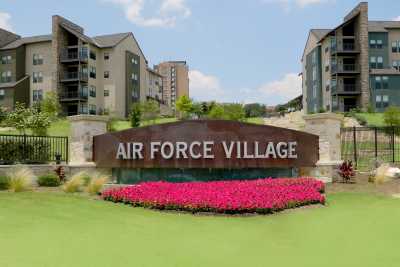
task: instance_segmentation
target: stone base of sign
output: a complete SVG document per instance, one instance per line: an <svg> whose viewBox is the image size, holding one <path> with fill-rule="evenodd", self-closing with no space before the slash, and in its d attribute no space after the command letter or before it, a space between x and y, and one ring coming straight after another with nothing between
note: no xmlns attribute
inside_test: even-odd
<svg viewBox="0 0 400 267"><path fill-rule="evenodd" d="M340 165L343 162L339 161L333 161L329 162L318 162L315 167L302 167L299 171L300 177L313 177L325 183L331 183L339 180L340 178L338 174L338 169Z"/></svg>
<svg viewBox="0 0 400 267"><path fill-rule="evenodd" d="M107 123L109 118L105 116L87 115L79 115L75 116L67 117L71 123L70 155L70 162L73 164L84 164L88 162L92 162L93 148L93 136L103 134L107 132Z"/></svg>
<svg viewBox="0 0 400 267"><path fill-rule="evenodd" d="M306 120L305 131L319 136L319 160L314 168L301 168L300 173L304 176L311 176L326 182L333 182L338 180L338 168L342 162L341 159L341 128L344 116L333 113L321 113L319 114L305 115L304 118L305 122Z"/></svg>

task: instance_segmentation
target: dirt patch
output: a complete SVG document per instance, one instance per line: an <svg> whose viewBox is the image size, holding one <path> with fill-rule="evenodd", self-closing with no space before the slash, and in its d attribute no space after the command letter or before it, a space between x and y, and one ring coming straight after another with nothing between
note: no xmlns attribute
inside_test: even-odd
<svg viewBox="0 0 400 267"><path fill-rule="evenodd" d="M365 173L359 173L355 178L353 183L334 183L326 185L326 192L328 196L333 193L346 192L369 193L380 195L392 196L400 193L400 180L398 179L381 184L377 185L368 181L369 174Z"/></svg>

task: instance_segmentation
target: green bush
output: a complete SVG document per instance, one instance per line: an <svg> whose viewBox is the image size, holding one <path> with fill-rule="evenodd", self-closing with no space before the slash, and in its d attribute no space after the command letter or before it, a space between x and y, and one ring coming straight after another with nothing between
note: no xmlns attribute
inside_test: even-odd
<svg viewBox="0 0 400 267"><path fill-rule="evenodd" d="M9 178L6 176L0 176L0 190L7 190L9 187Z"/></svg>
<svg viewBox="0 0 400 267"><path fill-rule="evenodd" d="M384 121L387 126L400 126L400 108L398 107L393 106L388 108L387 108L385 112L384 113Z"/></svg>
<svg viewBox="0 0 400 267"><path fill-rule="evenodd" d="M368 124L368 122L366 118L365 117L358 114L354 114L353 117L358 121L360 125L365 126L369 125Z"/></svg>
<svg viewBox="0 0 400 267"><path fill-rule="evenodd" d="M47 174L38 177L38 182L39 186L48 187L56 187L60 185L60 178L55 174Z"/></svg>
<svg viewBox="0 0 400 267"><path fill-rule="evenodd" d="M52 158L51 151L51 144L49 140L37 140L26 142L25 145L22 137L18 140L9 140L0 143L0 164L14 164L20 162L24 162L26 157L30 157L27 163L44 163L48 161Z"/></svg>

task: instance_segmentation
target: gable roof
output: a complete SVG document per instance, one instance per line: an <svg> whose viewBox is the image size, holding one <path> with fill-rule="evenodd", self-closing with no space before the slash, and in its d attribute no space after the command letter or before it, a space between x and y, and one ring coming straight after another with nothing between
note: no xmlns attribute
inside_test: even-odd
<svg viewBox="0 0 400 267"><path fill-rule="evenodd" d="M311 33L313 33L317 38L319 43L320 40L321 42L321 40L325 35L331 31L331 29L311 29Z"/></svg>
<svg viewBox="0 0 400 267"><path fill-rule="evenodd" d="M128 32L126 33L121 33L105 35L96 36L92 38L96 43L99 47L104 48L117 46L116 45L131 34L132 33Z"/></svg>
<svg viewBox="0 0 400 267"><path fill-rule="evenodd" d="M27 37L20 38L0 48L2 50L13 49L17 48L22 45L33 43L44 42L50 41L52 40L52 36L50 35L41 35L37 36Z"/></svg>

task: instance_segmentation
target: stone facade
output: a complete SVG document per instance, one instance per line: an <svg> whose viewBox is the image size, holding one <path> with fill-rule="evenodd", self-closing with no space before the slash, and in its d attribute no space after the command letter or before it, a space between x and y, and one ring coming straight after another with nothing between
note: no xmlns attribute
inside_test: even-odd
<svg viewBox="0 0 400 267"><path fill-rule="evenodd" d="M300 168L300 176L314 176L326 182L331 182L337 179L337 169L341 162L341 136L340 131L343 120L343 116L332 113L324 113L318 114L304 116L304 120L306 121L305 131L319 136L319 151L320 157L315 168Z"/></svg>
<svg viewBox="0 0 400 267"><path fill-rule="evenodd" d="M108 117L103 116L87 115L78 115L69 117L69 121L71 122L71 128L70 151L70 160L72 165L77 164L85 164L92 163L93 153L93 136L103 134L107 132L107 125Z"/></svg>

